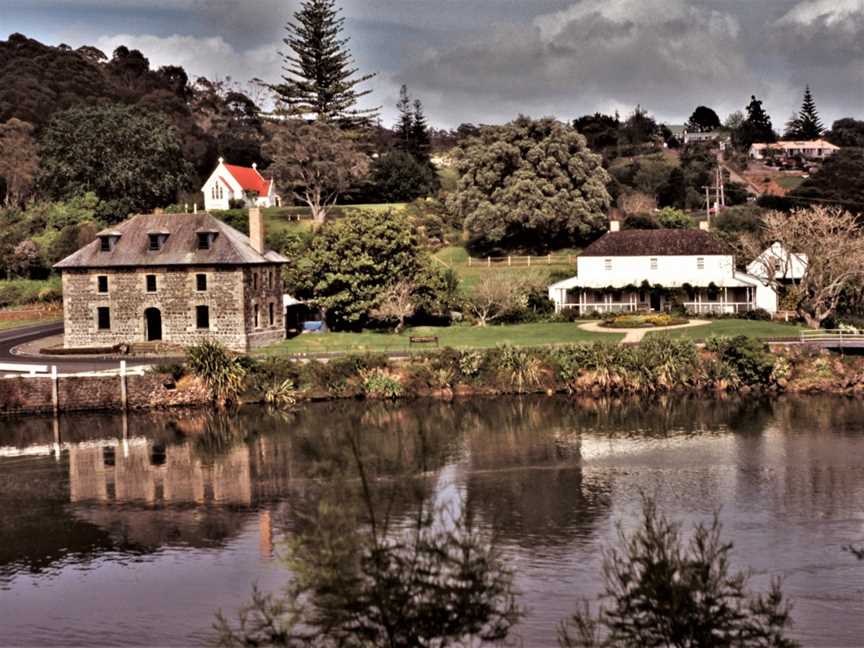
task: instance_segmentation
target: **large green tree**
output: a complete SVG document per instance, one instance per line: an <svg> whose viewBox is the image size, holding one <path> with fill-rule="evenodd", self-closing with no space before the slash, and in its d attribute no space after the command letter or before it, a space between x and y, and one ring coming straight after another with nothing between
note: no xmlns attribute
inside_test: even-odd
<svg viewBox="0 0 864 648"><path fill-rule="evenodd" d="M805 206L810 203L822 203L840 205L856 213L864 213L864 149L849 148L837 151L824 161L820 169L805 180L805 181L789 195L800 206Z"/></svg>
<svg viewBox="0 0 864 648"><path fill-rule="evenodd" d="M348 45L349 39L343 36L344 20L333 0L305 0L286 27L289 36L283 40L291 52L282 54L284 65L283 83L273 88L293 113L327 121L336 121L349 125L371 122L377 115L378 108L362 109L357 106L359 100L372 90L360 90L360 85L373 78L375 74L359 75Z"/></svg>
<svg viewBox="0 0 864 648"><path fill-rule="evenodd" d="M423 163L408 153L400 150L395 150L384 155L375 160L372 166L372 182L376 196L385 202L409 202L418 198L434 194L441 185L435 170L431 165Z"/></svg>
<svg viewBox="0 0 864 648"><path fill-rule="evenodd" d="M751 101L747 106L745 119L733 133L733 141L738 148L746 150L754 143L772 143L777 140L777 136L773 129L770 117L765 111L762 105L762 101L751 95Z"/></svg>
<svg viewBox="0 0 864 648"><path fill-rule="evenodd" d="M716 112L712 109L701 105L696 108L686 124L687 128L692 132L710 132L719 129L721 125L720 120Z"/></svg>
<svg viewBox="0 0 864 648"><path fill-rule="evenodd" d="M41 138L41 157L38 183L45 193L54 199L68 199L91 191L105 203L109 219L123 219L131 212L146 211L172 203L180 190L187 188L191 167L183 158L179 138L170 121L160 113L116 104L76 108L59 114L52 119Z"/></svg>
<svg viewBox="0 0 864 648"><path fill-rule="evenodd" d="M841 147L847 147L864 148L864 120L857 120L850 117L846 117L835 121L832 125L831 129L826 135L827 139L832 143Z"/></svg>
<svg viewBox="0 0 864 648"><path fill-rule="evenodd" d="M419 244L413 225L404 216L390 212L378 213L359 211L324 226L312 241L309 249L291 260L286 278L286 289L299 298L309 300L325 310L328 322L336 328L359 328L368 322L370 312L378 306L384 291L400 282L412 282L419 311L434 311L436 295L445 288L443 273L436 268Z"/></svg>
<svg viewBox="0 0 864 648"><path fill-rule="evenodd" d="M368 172L368 159L344 131L327 122L308 123L301 120L290 120L272 126L272 138L264 147L263 151L273 162L268 170L282 190L291 192L295 200L305 203L310 207L314 223L319 226L326 220L328 211L340 197L366 176Z"/></svg>
<svg viewBox="0 0 864 648"><path fill-rule="evenodd" d="M797 115L788 123L784 136L785 139L796 140L814 140L820 138L824 132L824 128L815 105L809 86L806 86L801 109Z"/></svg>
<svg viewBox="0 0 864 648"><path fill-rule="evenodd" d="M463 221L471 246L482 251L505 250L543 251L586 241L604 229L610 198L606 186L611 179L602 166L600 157L588 149L585 138L572 127L550 118L535 120L522 116L507 125L484 127L477 137L470 138L457 149L457 169L461 176L456 190L448 197L448 207Z"/></svg>

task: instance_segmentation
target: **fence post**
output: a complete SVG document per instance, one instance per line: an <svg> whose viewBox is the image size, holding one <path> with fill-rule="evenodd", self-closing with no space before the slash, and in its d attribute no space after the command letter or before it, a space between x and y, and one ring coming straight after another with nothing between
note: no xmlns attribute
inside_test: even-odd
<svg viewBox="0 0 864 648"><path fill-rule="evenodd" d="M512 257L508 255L507 260L508 258L508 267L511 266L512 266Z"/></svg>
<svg viewBox="0 0 864 648"><path fill-rule="evenodd" d="M55 417L59 411L59 396L58 375L57 366L52 364L51 376L52 384L52 402L53 410Z"/></svg>
<svg viewBox="0 0 864 648"><path fill-rule="evenodd" d="M120 374L121 396L121 406L124 413L127 409L127 401L128 397L127 392L126 369L126 361L121 359L120 364Z"/></svg>
<svg viewBox="0 0 864 648"><path fill-rule="evenodd" d="M527 258L527 266L530 267L531 265L531 258L530 254Z"/></svg>
<svg viewBox="0 0 864 648"><path fill-rule="evenodd" d="M469 256L468 259L468 266L471 267L472 265L472 257Z"/></svg>
<svg viewBox="0 0 864 648"><path fill-rule="evenodd" d="M547 265L551 265L552 259L551 254L550 253L547 257Z"/></svg>
<svg viewBox="0 0 864 648"><path fill-rule="evenodd" d="M487 267L491 267L491 257L487 256Z"/></svg>

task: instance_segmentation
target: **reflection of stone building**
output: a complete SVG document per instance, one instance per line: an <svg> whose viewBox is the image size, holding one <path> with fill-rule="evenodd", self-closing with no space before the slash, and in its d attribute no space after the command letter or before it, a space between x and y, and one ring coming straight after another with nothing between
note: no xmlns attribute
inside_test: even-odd
<svg viewBox="0 0 864 648"><path fill-rule="evenodd" d="M249 448L244 444L235 447L209 464L194 456L191 444L163 446L141 438L125 443L97 445L84 444L69 447L70 498L73 503L90 501L153 504L202 504L209 501L217 503L248 506L252 504L252 485Z"/></svg>

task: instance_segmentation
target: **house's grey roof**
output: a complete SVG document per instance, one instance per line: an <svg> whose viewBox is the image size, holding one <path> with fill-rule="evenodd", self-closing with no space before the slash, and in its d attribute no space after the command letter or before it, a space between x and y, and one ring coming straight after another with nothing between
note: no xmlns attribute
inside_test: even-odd
<svg viewBox="0 0 864 648"><path fill-rule="evenodd" d="M728 246L709 232L698 229L657 229L653 230L625 230L607 233L586 248L581 256L607 257L620 256L677 256L700 255L727 255L733 253Z"/></svg>
<svg viewBox="0 0 864 648"><path fill-rule="evenodd" d="M261 254L254 250L248 237L206 212L191 214L144 214L135 216L99 234L121 235L112 250L107 252L101 251L98 238L53 266L58 269L157 266L197 265L249 265L287 262L285 258L271 250ZM148 233L167 232L168 236L160 250L150 252ZM198 250L197 235L199 231L216 232L209 250Z"/></svg>

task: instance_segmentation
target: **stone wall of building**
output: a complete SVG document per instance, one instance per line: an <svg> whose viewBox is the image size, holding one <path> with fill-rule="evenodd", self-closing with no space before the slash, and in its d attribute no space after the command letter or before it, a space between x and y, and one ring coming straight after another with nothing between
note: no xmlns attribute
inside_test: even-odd
<svg viewBox="0 0 864 648"><path fill-rule="evenodd" d="M244 319L248 337L248 350L275 343L285 338L282 273L279 266L246 267L243 272L243 284L246 297L245 302ZM269 320L271 307L273 312L273 321Z"/></svg>
<svg viewBox="0 0 864 648"><path fill-rule="evenodd" d="M127 396L127 408L132 409L202 405L211 402L205 386L195 378L185 378L176 383L170 376L158 374L133 375L126 376ZM92 376L67 376L58 378L58 400L60 411L117 410L122 408L120 376ZM52 390L52 380L50 376L0 378L0 413L49 413L53 411Z"/></svg>
<svg viewBox="0 0 864 648"><path fill-rule="evenodd" d="M249 302L244 293L247 270L227 267L219 268L169 267L121 270L114 269L71 271L63 272L64 314L65 326L64 345L68 348L103 346L148 341L145 311L151 308L158 309L161 317L162 340L169 344L190 345L208 338L217 340L230 349L242 352L248 349L246 314ZM196 306L209 306L209 329L198 329L196 325ZM98 307L109 307L111 330L98 330L97 311ZM206 274L207 290L197 291L196 274ZM108 293L99 293L98 276L108 277ZM146 275L156 276L156 291L147 292Z"/></svg>

